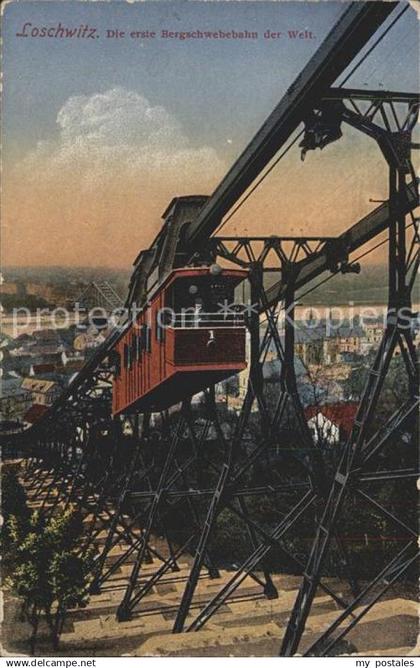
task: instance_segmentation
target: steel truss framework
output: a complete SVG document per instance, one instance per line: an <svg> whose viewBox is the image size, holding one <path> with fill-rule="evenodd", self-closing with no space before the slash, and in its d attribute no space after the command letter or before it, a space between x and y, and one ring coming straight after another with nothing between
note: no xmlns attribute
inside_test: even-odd
<svg viewBox="0 0 420 668"><path fill-rule="evenodd" d="M331 89L308 115L305 124L304 150L320 148L336 138L343 121L377 140L389 168L388 216L373 236L389 229L389 297L387 325L362 397L354 426L336 467L314 441L306 422L295 375L295 292L323 270L356 271L349 255L354 249L346 234L339 238L213 238L206 244L206 252L249 269L250 301L248 324L250 343L249 375L246 393L235 424L228 424L215 399L215 388L208 388L198 406L191 399L163 415L130 415L112 420L110 402L112 366L110 356L87 368L77 388L69 392L58 410L30 433L32 452L26 471L29 491L39 498L46 516L75 503L84 516L86 529L85 550L98 543L93 591L99 591L122 564L130 564L131 575L117 612L119 621L141 613L145 596L169 571L178 572L180 558L186 553L193 559L174 621L173 632L198 631L224 605L248 576L272 599L280 595L274 586L267 556L276 549L302 574L302 582L280 651L289 656L300 650L300 643L318 586L331 597L342 611L305 653L328 654L400 576L404 575L418 557L415 529L371 494L369 485L398 480L413 481L418 474L416 463L405 469L393 452L409 433L409 446L414 451L417 432L418 372L412 333L411 295L418 266L418 222L411 212L417 203L416 178L410 159L411 133L418 114L418 97L387 93ZM345 539L345 503L350 496L366 503L402 530L408 540L369 584L359 585L352 570L351 550ZM215 595L197 611L197 586L203 571L216 580L219 574L211 544L226 510L242 521L250 552ZM401 352L407 379L407 395L399 408L377 429L373 420L395 349ZM343 578L349 583L344 595L338 594L322 579L324 563L334 546L339 554ZM253 501L267 496L276 500L280 517L268 527L257 521ZM303 524L312 528L312 546L305 560L291 549L287 537L298 533ZM275 396L269 394L262 366L270 350L281 368ZM265 286L264 275L268 272L278 272L277 288ZM283 336L279 331L278 322L280 307L287 311ZM142 569L145 563L156 563L156 570ZM155 535L164 537L156 547Z"/></svg>
<svg viewBox="0 0 420 668"><path fill-rule="evenodd" d="M368 100L368 108L363 113L353 100L360 99L365 101L364 94L352 91L348 98L355 110L350 112L343 104L342 119L376 139L389 167L389 196L391 216L388 244L389 291L387 320L384 334L368 377L351 433L343 451L316 534L304 572L302 582L283 641L281 655L291 656L297 652L321 577L335 527L343 525L343 515L346 503L352 497L369 505L404 532L405 543L372 580L366 584L353 600L306 650L306 654L328 654L386 592L419 559L416 527L407 523L406 518L393 513L378 500L378 485L374 486L374 492L366 492L366 484L387 483L393 480L413 481L419 475L417 454L419 386L417 355L412 337L412 314L411 295L419 265L418 222L412 215L413 234L411 244L407 245L407 228L406 217L401 211L401 203L406 195L407 176L415 173L410 159L411 133L417 120L419 107L418 100L402 96L398 99L406 108L402 117L397 114L394 104L395 96L374 94ZM399 349L403 360L407 379L407 395L399 407L383 424L375 425L375 415L393 355ZM398 454L402 444L404 429L409 439L411 450L411 467L403 469ZM378 113L381 117L385 128L373 122ZM394 469L382 467L394 459ZM345 93L340 91L341 99L345 99ZM395 468L395 453L397 449L397 463Z"/></svg>

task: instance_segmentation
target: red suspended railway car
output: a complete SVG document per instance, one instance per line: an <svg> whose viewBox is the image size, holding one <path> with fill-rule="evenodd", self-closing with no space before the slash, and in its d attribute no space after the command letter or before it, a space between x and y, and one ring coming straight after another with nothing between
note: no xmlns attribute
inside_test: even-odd
<svg viewBox="0 0 420 668"><path fill-rule="evenodd" d="M116 345L116 358L113 386L113 414L134 411L161 411L238 372L246 367L246 352L245 347L246 331L243 315L234 309L234 288L247 277L247 271L232 269L222 269L216 265L208 266L180 268L173 270L149 298L148 303Z"/></svg>

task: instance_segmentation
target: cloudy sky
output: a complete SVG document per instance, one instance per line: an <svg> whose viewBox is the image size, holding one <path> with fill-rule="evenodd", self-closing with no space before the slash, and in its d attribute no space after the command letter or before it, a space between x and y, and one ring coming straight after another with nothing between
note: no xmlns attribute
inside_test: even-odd
<svg viewBox="0 0 420 668"><path fill-rule="evenodd" d="M5 6L3 26L4 51L2 249L4 265L95 265L128 267L142 247L148 246L161 225L160 216L173 196L185 194L210 194L346 7L343 2L164 2L84 2L60 1L12 2ZM311 230L312 234L336 234L372 208L368 198L386 197L386 171L379 153L373 142L346 130L344 139L301 162L298 150L294 150L226 227L225 232L288 234ZM414 10L410 9L346 85L350 86L407 90L418 89L418 23ZM259 32L256 40L131 39L130 31L156 31L218 30ZM16 36L60 25L66 28L94 27L99 38L66 39ZM313 38L294 40L287 38L287 30L308 30ZM262 37L267 29L284 33L280 39L267 41ZM106 30L124 30L126 38L106 38Z"/></svg>

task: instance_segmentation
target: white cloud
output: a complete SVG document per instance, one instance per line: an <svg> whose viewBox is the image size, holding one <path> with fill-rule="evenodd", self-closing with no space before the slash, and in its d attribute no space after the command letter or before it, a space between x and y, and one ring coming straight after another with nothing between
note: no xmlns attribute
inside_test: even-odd
<svg viewBox="0 0 420 668"><path fill-rule="evenodd" d="M171 183L178 189L184 181L184 188L189 192L192 185L198 187L222 176L225 166L213 148L207 146L192 147L179 122L161 106L153 106L143 95L117 86L103 93L70 97L57 114L58 137L53 140L39 142L18 167L20 176L30 181L42 178L55 180L67 176L78 182L83 190L107 184L116 179L127 181L136 180L139 186L157 180Z"/></svg>
<svg viewBox="0 0 420 668"><path fill-rule="evenodd" d="M103 93L69 98L57 114L57 133L54 139L39 142L8 174L4 190L4 204L3 244L10 263L26 261L31 263L129 265L140 248L147 247L161 226L161 215L173 196L210 193L227 169L214 149L208 146L193 146L179 122L161 106L154 106L139 93L121 88L114 88Z"/></svg>

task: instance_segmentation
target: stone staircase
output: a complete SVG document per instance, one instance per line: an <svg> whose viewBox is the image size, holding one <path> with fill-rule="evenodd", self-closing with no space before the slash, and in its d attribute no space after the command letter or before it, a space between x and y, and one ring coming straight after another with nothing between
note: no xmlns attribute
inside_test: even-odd
<svg viewBox="0 0 420 668"><path fill-rule="evenodd" d="M72 626L62 637L62 648L67 654L82 649L93 655L174 656L276 656L297 592L298 578L278 575L273 578L279 592L279 599L267 600L261 593L261 589L246 579L235 593L234 597L215 614L200 631L173 635L171 631L177 608L189 569L188 563L183 563L179 574L171 574L147 595L130 621L120 623L116 621L115 614L121 595L120 584L127 579L121 573L106 585L102 594L92 597L88 609L72 611L69 616ZM341 653L360 655L404 655L414 650L418 634L417 602L402 598L394 598L378 603L349 634L338 650ZM301 646L302 653L316 640L320 631L335 619L338 608L331 598L321 592L316 598ZM192 611L196 614L199 609L231 574L222 570L220 579L212 580L205 576L199 581ZM144 572L153 571L153 564L145 567Z"/></svg>
<svg viewBox="0 0 420 668"><path fill-rule="evenodd" d="M273 579L280 596L273 600L265 599L260 587L250 577L244 580L232 596L200 631L173 635L171 631L191 565L187 558L179 564L180 572L168 572L142 600L129 622L117 622L115 616L131 571L131 563L126 563L105 582L100 593L92 596L87 607L69 611L60 645L60 655L89 656L277 656L286 626L300 583L300 578L290 575L274 575ZM343 654L385 656L417 654L416 647L418 632L418 607L401 585L397 597L382 600L369 611L333 652ZM338 606L326 593L318 591L299 651L304 652L316 639L321 631L337 617ZM186 626L229 579L233 573L221 570L219 579L211 579L204 570L200 578ZM345 596L346 587L337 578L326 578L324 582ZM147 577L159 567L159 561L142 566L141 576ZM108 556L108 565L116 560L124 548L117 545ZM39 506L43 497L41 493L32 506ZM103 530L98 537L98 543L102 543L106 534ZM40 646L39 654L52 652Z"/></svg>

